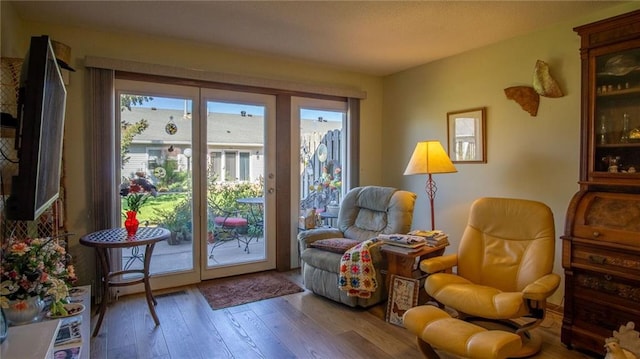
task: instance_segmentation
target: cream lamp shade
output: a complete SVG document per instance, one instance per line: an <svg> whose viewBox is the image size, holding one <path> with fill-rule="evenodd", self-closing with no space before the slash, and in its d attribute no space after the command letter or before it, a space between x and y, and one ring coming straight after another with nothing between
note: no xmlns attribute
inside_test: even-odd
<svg viewBox="0 0 640 359"><path fill-rule="evenodd" d="M457 172L457 170L446 153L439 141L431 140L427 141L419 142L416 146L405 171L403 175L428 174L425 189L429 198L431 213L431 229L435 231L435 220L434 199L437 188L432 178L432 174L443 173L452 173Z"/></svg>
<svg viewBox="0 0 640 359"><path fill-rule="evenodd" d="M457 170L450 159L439 141L431 140L427 141L419 142L416 146L404 173L404 175L424 174L447 173L452 173L457 172Z"/></svg>

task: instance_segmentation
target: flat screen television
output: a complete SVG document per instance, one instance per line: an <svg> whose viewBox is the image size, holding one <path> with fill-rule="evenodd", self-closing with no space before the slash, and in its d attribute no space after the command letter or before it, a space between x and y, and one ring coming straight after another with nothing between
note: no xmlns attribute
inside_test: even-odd
<svg viewBox="0 0 640 359"><path fill-rule="evenodd" d="M10 195L6 202L6 218L12 220L36 220L59 196L66 98L67 94L60 69L48 36L31 37L29 52L25 58L21 72L17 114L18 120L15 143L18 156L18 174L12 178Z"/></svg>

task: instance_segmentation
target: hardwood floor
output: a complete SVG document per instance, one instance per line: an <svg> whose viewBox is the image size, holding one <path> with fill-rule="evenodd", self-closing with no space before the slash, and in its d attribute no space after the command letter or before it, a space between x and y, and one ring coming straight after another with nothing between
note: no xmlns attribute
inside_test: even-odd
<svg viewBox="0 0 640 359"><path fill-rule="evenodd" d="M91 359L142 358L174 359L191 358L331 358L422 358L415 345L415 339L406 329L384 322L384 306L377 306L368 310L351 308L331 301L307 291L290 295L213 311L195 286L155 292L158 304L156 309L161 325L156 327L150 315L143 294L122 297L110 305L99 335L91 340ZM559 341L561 319L558 315L550 314L539 330L544 340L542 352L533 358L592 358L579 352L566 349ZM300 285L301 278L297 270L287 274ZM442 358L454 358L444 354Z"/></svg>

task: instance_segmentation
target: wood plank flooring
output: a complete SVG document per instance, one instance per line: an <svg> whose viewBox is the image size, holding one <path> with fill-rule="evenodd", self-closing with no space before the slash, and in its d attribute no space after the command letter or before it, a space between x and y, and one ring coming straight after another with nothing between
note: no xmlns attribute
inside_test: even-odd
<svg viewBox="0 0 640 359"><path fill-rule="evenodd" d="M382 305L367 310L355 309L333 302L308 291L219 310L212 310L195 285L156 292L157 305L156 309L161 325L156 327L150 315L143 294L124 296L109 306L99 335L91 340L91 359L125 359L240 358L311 358L315 359L358 358L376 359L405 358L422 358L415 345L415 339L406 329L384 322L384 309ZM542 352L532 358L561 358L566 359L593 358L580 352L568 350L560 343L559 334L561 323L561 316L551 313L539 331L544 340ZM291 279L301 284L301 274L296 270L287 273ZM443 358L454 358L443 353ZM96 316L91 320L95 326Z"/></svg>

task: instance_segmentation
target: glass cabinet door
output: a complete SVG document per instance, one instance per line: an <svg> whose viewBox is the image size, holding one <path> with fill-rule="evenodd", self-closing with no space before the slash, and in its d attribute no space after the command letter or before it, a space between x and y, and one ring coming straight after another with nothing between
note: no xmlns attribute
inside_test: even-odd
<svg viewBox="0 0 640 359"><path fill-rule="evenodd" d="M631 181L637 182L640 178L640 41L632 48L627 47L619 51L609 52L597 55L592 59L594 67L592 95L595 99L591 120L593 150L590 154L589 172L592 181L611 181L622 184Z"/></svg>

